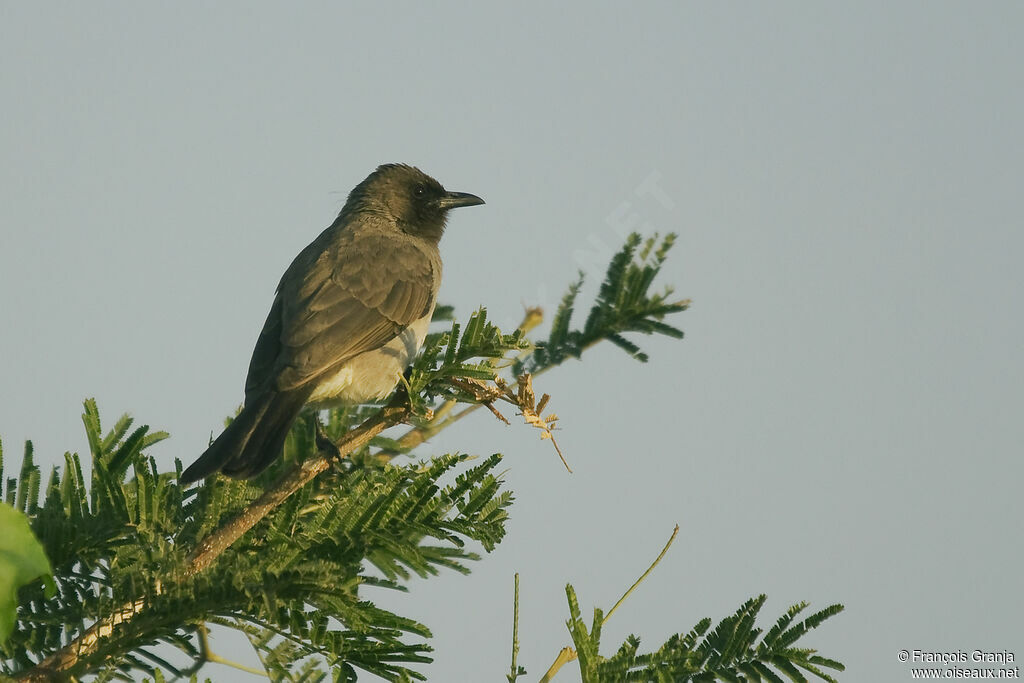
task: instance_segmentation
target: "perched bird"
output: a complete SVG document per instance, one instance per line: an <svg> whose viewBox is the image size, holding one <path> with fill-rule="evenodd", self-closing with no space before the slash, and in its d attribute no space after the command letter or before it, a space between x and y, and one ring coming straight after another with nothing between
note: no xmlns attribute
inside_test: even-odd
<svg viewBox="0 0 1024 683"><path fill-rule="evenodd" d="M380 166L353 189L336 220L296 256L281 278L272 307L255 347L246 379L244 407L238 416L181 477L181 483L193 482L219 471L231 477L250 478L261 472L280 454L290 427L304 405L358 404L388 396L424 339L435 304L443 270L438 247L450 209L485 203L473 194L446 191L439 182L410 165L389 164Z"/></svg>

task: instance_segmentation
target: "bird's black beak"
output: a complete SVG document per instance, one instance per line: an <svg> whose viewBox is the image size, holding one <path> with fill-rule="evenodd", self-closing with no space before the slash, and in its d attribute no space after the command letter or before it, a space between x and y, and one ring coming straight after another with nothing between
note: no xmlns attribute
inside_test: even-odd
<svg viewBox="0 0 1024 683"><path fill-rule="evenodd" d="M484 200L477 196L472 194L459 192L446 192L438 201L439 207L444 210L461 207L471 206L485 204Z"/></svg>

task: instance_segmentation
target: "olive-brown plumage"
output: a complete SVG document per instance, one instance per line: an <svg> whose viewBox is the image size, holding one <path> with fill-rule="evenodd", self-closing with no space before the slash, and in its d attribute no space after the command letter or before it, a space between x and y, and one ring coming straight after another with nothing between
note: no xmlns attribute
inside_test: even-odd
<svg viewBox="0 0 1024 683"><path fill-rule="evenodd" d="M337 219L295 258L282 277L271 310L254 349L245 385L245 404L240 414L181 477L182 483L196 481L218 471L237 478L253 477L267 467L280 453L290 427L304 405L355 404L386 397L422 343L436 302L441 276L441 261L438 247L449 209L484 203L474 195L446 191L437 181L410 165L390 164L378 168L353 189Z"/></svg>

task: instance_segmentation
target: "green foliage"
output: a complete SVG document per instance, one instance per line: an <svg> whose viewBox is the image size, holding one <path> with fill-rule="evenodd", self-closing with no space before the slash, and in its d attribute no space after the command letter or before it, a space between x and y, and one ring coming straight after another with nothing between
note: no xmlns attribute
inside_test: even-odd
<svg viewBox="0 0 1024 683"><path fill-rule="evenodd" d="M712 629L712 619L704 618L687 633L674 635L656 651L640 654L640 639L631 635L613 656L605 659L598 654L604 614L596 607L590 631L583 621L574 589L568 584L566 590L570 613L567 624L577 652L583 683L639 681L665 683L724 681L739 681L779 683L785 677L794 682L808 681L801 669L829 683L836 680L822 669L844 670L844 666L837 661L817 655L813 649L791 647L794 643L809 631L844 609L842 605L832 605L793 624L794 618L807 608L806 602L791 606L758 641L763 631L754 624L767 597L763 595L748 600L733 614L723 619Z"/></svg>
<svg viewBox="0 0 1024 683"><path fill-rule="evenodd" d="M657 235L645 239L633 232L623 246L612 258L595 301L582 328L572 329L571 321L584 278L582 272L570 286L555 314L548 339L537 343L535 353L516 363L515 373L528 372L535 373L560 363L569 358L579 358L584 350L601 341L610 341L641 362L647 362L649 358L636 343L622 336L629 332L664 335L681 339L683 331L664 322L665 316L686 310L690 304L687 300L669 301L673 291L669 286L659 293L650 293L651 287L677 237L670 233L659 242Z"/></svg>
<svg viewBox="0 0 1024 683"><path fill-rule="evenodd" d="M46 597L52 597L56 589L53 583L50 566L42 546L31 531L28 519L22 512L5 503L0 503L0 643L5 642L13 630L16 617L18 588L43 576L47 589Z"/></svg>
<svg viewBox="0 0 1024 683"><path fill-rule="evenodd" d="M45 490L33 490L40 480L31 461L18 479L9 479L5 494L23 503L54 567L58 594L48 598L38 584L23 589L16 631L2 647L4 673L22 671L63 646L95 619L141 598L146 608L122 627L117 638L102 639L100 649L80 660L72 672L95 671L106 679L132 680L132 671L181 673L193 662L203 661L194 636L203 623L225 624L254 636L269 672L300 671L299 660L312 672L326 665L336 680L354 680L357 668L394 680L422 677L408 666L428 662L428 627L378 608L357 594L363 584L397 589L413 573L426 577L444 567L466 572L465 562L479 558L467 545L472 540L489 550L502 539L510 497L493 473L501 459L497 454L469 467L466 455L449 455L401 467L334 469L294 495L227 551L204 573L189 578L184 571L188 554L208 531L234 515L261 491L257 484L219 479L186 492L177 485L177 472L161 472L149 448L167 436L143 426L129 433L132 419L124 417L104 435L94 401L89 400L83 416L93 464L88 485L78 454L67 454L63 472L54 467ZM289 438L287 461L309 456L313 448L309 415ZM174 664L153 650L162 643L178 650L187 664ZM449 486L439 481L460 469ZM269 476L279 475L285 463L278 463ZM372 565L384 578L369 574Z"/></svg>
<svg viewBox="0 0 1024 683"><path fill-rule="evenodd" d="M488 320L486 308L480 308L471 315L464 328L455 321L449 331L428 336L421 353L410 369L407 382L410 396L416 397L413 403L414 411L421 416L437 397L469 403L477 401L474 396L451 381L467 379L488 381L494 378L500 368L499 362L531 346L519 329L507 335Z"/></svg>
<svg viewBox="0 0 1024 683"><path fill-rule="evenodd" d="M455 311L453 306L440 304L436 306L432 316L432 322L449 322L455 320Z"/></svg>

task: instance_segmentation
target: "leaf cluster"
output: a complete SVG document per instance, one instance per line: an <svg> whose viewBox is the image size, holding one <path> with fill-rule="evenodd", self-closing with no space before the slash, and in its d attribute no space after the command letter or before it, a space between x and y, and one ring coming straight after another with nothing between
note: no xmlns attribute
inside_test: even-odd
<svg viewBox="0 0 1024 683"><path fill-rule="evenodd" d="M529 372L534 374L560 363L569 358L579 358L585 350L602 341L608 341L621 348L636 360L647 362L650 357L633 341L623 335L632 331L648 335L659 334L678 339L684 338L683 330L663 322L667 315L684 311L689 307L689 300L670 300L674 290L668 286L660 292L651 292L652 285L676 240L676 235L671 233L659 240L657 234L644 240L638 233L631 233L622 247L612 258L595 300L582 327L574 329L571 324L578 297L584 281L583 273L570 285L555 314L548 339L537 342L535 352L516 364L515 373Z"/></svg>
<svg viewBox="0 0 1024 683"><path fill-rule="evenodd" d="M88 485L79 455L67 453L64 468L53 468L44 488L28 447L19 477L6 480L5 496L28 514L53 566L58 594L47 599L39 582L22 590L15 634L2 645L2 671L10 674L27 669L61 648L101 616L138 602L146 607L119 626L118 637L101 639L99 649L81 658L70 672L99 671L105 679L132 680L133 671L186 673L204 661L195 636L206 623L226 625L252 635L270 673L285 680L304 663L310 673L325 665L336 680L355 680L358 668L389 679L422 678L409 666L429 662L428 627L378 608L358 594L364 585L396 589L411 575L429 576L444 568L466 572L466 562L479 559L470 542L489 550L502 539L511 493L502 490L494 471L502 459L498 454L471 465L467 455L447 455L402 467L336 468L293 496L222 555L208 571L192 577L185 570L188 554L205 535L261 492L257 485L221 479L187 491L176 485L177 471L161 472L150 448L167 436L143 426L129 432L133 420L124 416L104 435L94 401L89 400L83 416L93 465ZM308 415L290 436L286 453L292 460L315 449ZM156 645L172 646L181 655L173 661ZM440 482L458 470L452 484Z"/></svg>
<svg viewBox="0 0 1024 683"><path fill-rule="evenodd" d="M830 683L837 683L824 669L843 671L845 667L837 661L818 655L814 649L793 647L795 643L809 631L844 609L837 603L793 623L795 618L809 606L802 602L791 606L766 633L754 624L766 600L765 594L750 599L712 628L712 619L704 618L687 632L672 636L655 651L640 653L640 639L631 634L615 654L607 658L599 656L601 632L605 617L601 609L595 608L590 630L583 621L575 592L571 584L566 587L570 616L567 625L575 645L583 683L639 681L662 683L737 681L783 683L782 675L792 682L806 682L804 671Z"/></svg>

